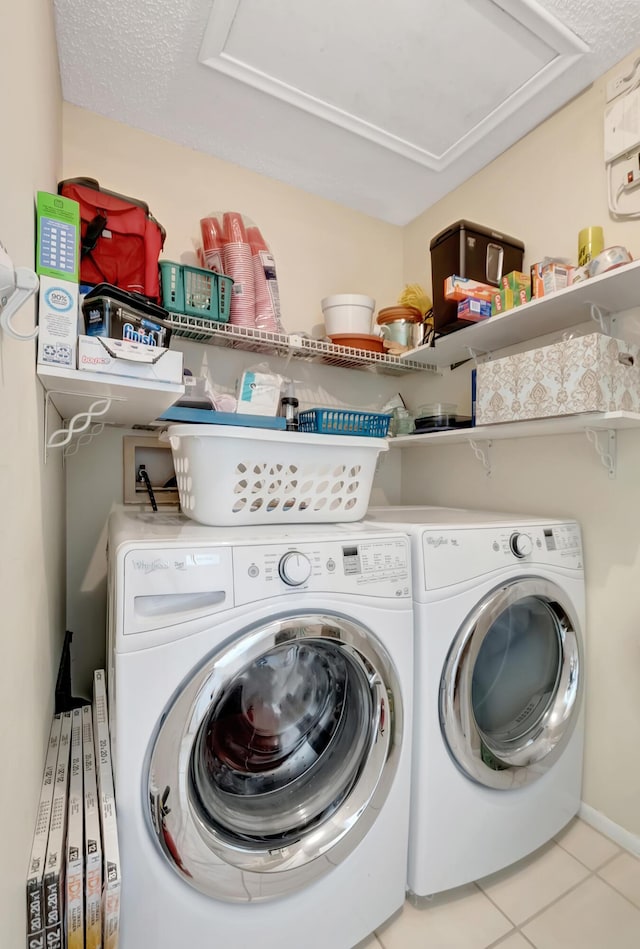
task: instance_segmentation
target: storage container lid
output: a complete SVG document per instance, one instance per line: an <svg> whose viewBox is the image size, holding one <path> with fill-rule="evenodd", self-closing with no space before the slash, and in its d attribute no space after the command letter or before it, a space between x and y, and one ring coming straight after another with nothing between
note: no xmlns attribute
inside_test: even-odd
<svg viewBox="0 0 640 949"><path fill-rule="evenodd" d="M380 325L403 320L410 322L418 323L423 321L424 317L422 313L417 307L400 305L383 308L379 310L376 321Z"/></svg>
<svg viewBox="0 0 640 949"><path fill-rule="evenodd" d="M123 306L133 312L148 316L160 321L168 319L168 310L152 302L146 297L140 294L131 293L108 283L100 283L87 293L83 301L83 305L103 300Z"/></svg>
<svg viewBox="0 0 640 949"><path fill-rule="evenodd" d="M438 233L430 242L430 250L432 250L452 236L463 231L472 233L513 247L524 252L524 243L518 239L501 233L493 229L464 220L460 220Z"/></svg>

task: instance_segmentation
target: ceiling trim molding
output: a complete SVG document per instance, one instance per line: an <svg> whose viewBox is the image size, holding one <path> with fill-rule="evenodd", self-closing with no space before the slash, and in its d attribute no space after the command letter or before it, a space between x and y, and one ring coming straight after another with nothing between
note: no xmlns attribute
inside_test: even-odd
<svg viewBox="0 0 640 949"><path fill-rule="evenodd" d="M488 5L496 7L544 42L555 52L554 58L448 148L436 154L352 114L261 71L225 52L241 0L214 0L198 57L200 63L355 134L434 171L443 171L527 104L552 83L562 85L562 76L570 81L569 71L591 50L584 41L533 0L480 0ZM560 87L557 92L566 92Z"/></svg>

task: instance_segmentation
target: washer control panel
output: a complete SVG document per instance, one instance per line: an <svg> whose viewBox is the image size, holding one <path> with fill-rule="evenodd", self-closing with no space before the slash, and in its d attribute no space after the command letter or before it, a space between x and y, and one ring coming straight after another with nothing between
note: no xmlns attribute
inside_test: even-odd
<svg viewBox="0 0 640 949"><path fill-rule="evenodd" d="M531 554L533 549L531 537L525 533L516 531L512 533L509 541L511 550L517 558L522 559Z"/></svg>
<svg viewBox="0 0 640 949"><path fill-rule="evenodd" d="M407 598L411 597L409 541L405 536L365 539L366 535L356 541L327 541L233 547L233 563L235 598L236 603L246 603L291 591L294 595L297 591L342 593L389 598Z"/></svg>
<svg viewBox="0 0 640 949"><path fill-rule="evenodd" d="M312 571L312 565L306 553L295 550L287 552L281 557L278 568L281 579L290 586L299 586L305 583L311 575Z"/></svg>
<svg viewBox="0 0 640 949"><path fill-rule="evenodd" d="M578 571L584 569L580 529L575 522L520 524L514 521L513 525L482 527L428 528L422 533L423 575L424 589L433 590L488 574L495 570L518 564L524 569L529 565L544 565Z"/></svg>

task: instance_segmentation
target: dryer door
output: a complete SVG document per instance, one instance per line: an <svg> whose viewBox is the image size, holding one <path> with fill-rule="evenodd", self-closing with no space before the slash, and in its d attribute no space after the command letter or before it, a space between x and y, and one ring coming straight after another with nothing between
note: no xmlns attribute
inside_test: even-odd
<svg viewBox="0 0 640 949"><path fill-rule="evenodd" d="M483 599L466 619L453 643L444 667L440 692L440 722L453 761L471 778L488 787L502 789L522 787L536 780L550 768L561 753L573 732L580 709L583 674L581 632L567 598L555 584L541 578L522 578L500 586Z"/></svg>
<svg viewBox="0 0 640 949"><path fill-rule="evenodd" d="M235 901L266 899L299 889L331 869L356 847L373 823L386 798L397 767L403 724L402 699L394 666L387 652L368 630L336 615L306 615L287 618L249 631L209 657L180 687L165 713L150 752L146 792L152 830L167 860L185 881L208 896Z"/></svg>

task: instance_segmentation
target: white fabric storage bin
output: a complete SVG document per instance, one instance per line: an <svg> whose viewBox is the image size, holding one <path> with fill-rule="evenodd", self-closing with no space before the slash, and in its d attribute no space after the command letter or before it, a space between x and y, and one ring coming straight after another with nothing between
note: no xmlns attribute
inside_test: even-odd
<svg viewBox="0 0 640 949"><path fill-rule="evenodd" d="M476 424L480 425L591 412L640 411L640 347L600 333L592 333L587 335L559 341L547 346L480 364L477 368L476 391Z"/></svg>
<svg viewBox="0 0 640 949"><path fill-rule="evenodd" d="M181 507L185 515L203 524L218 526L334 522L347 522L362 519L368 507L378 454L389 449L387 442L380 438L337 436L223 426L195 425L175 425L168 428L167 437L171 446Z"/></svg>

